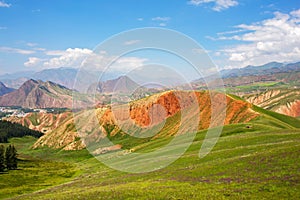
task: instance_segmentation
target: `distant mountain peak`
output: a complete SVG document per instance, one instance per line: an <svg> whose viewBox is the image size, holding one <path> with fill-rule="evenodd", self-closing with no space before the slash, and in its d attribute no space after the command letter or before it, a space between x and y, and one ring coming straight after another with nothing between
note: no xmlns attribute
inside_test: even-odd
<svg viewBox="0 0 300 200"><path fill-rule="evenodd" d="M0 83L0 87L6 87L1 81Z"/></svg>
<svg viewBox="0 0 300 200"><path fill-rule="evenodd" d="M135 89L140 87L137 83L127 76L122 75L124 76L119 76L119 77L115 79L109 80L103 82L99 82L97 86L97 91L101 93L126 93L134 90ZM95 91L93 90L92 90L93 84L92 87L89 88L89 91Z"/></svg>
<svg viewBox="0 0 300 200"><path fill-rule="evenodd" d="M19 106L29 108L72 108L73 102L72 97L73 91L65 87L55 83L49 81L45 82L38 80L30 79L23 84L19 89L12 92L4 96L0 97L0 106Z"/></svg>
<svg viewBox="0 0 300 200"><path fill-rule="evenodd" d="M14 91L14 89L7 87L6 86L4 83L0 82L0 96L7 94L13 91Z"/></svg>

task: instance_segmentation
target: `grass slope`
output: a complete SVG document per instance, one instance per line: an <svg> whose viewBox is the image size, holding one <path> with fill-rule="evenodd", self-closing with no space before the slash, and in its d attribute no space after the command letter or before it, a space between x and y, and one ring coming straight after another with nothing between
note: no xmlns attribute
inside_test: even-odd
<svg viewBox="0 0 300 200"><path fill-rule="evenodd" d="M300 162L300 129L279 129L257 124L250 129L244 127L248 124L238 124L224 127L222 137L209 155L202 159L197 156L206 131L199 132L193 143L185 154L179 159L168 167L158 171L142 174L129 174L113 170L96 161L85 150L69 152L46 149L34 150L29 150L26 145L22 147L22 139L18 139L17 147L21 149L22 156L31 155L24 166L23 170L17 170L9 173L6 179L0 179L2 187L1 197L16 196L11 199L131 199L300 199ZM28 164L35 168L33 159L37 159L48 164L40 168L36 169L38 173L32 176L27 175L27 181L18 182L20 190L15 192L12 184L5 184L9 180L18 180L17 175L21 173L29 173ZM66 168L63 173L52 171L50 166L52 162L61 164ZM150 149L157 149L157 143L149 142L144 147ZM32 185L28 185L34 181L33 176L39 181ZM160 144L165 144L166 140L162 139ZM22 189L31 186L31 190ZM20 196L16 195L23 193L29 193ZM35 189L40 191L32 193ZM16 139L11 142L17 143ZM56 185L64 182L65 184Z"/></svg>
<svg viewBox="0 0 300 200"><path fill-rule="evenodd" d="M202 159L198 157L199 151L206 134L206 130L198 132L192 144L184 155L166 168L154 172L139 174L132 174L113 170L98 161L85 150L75 151L66 151L43 148L33 150L28 148L34 143L34 139L28 137L11 140L16 146L19 151L21 160L20 165L20 170L11 171L5 174L0 174L0 198L24 199L300 199L300 133L299 120L253 106L253 110L261 114L258 118L246 123L228 125L223 127L223 132L212 152ZM160 132L161 137L153 139L138 139L134 140L129 136L110 137L117 144L123 144L125 148L133 148L138 152L147 152L152 151L169 143L172 137L164 137L170 128L174 127L178 116L174 115L166 123L166 132Z"/></svg>

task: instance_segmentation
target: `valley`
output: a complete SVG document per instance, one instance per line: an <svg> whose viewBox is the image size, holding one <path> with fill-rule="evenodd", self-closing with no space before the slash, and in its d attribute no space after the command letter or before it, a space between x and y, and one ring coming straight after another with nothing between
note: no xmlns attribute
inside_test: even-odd
<svg viewBox="0 0 300 200"><path fill-rule="evenodd" d="M19 166L17 170L1 173L0 186L0 198L7 199L177 199L299 199L300 175L299 170L300 148L299 93L298 82L292 79L262 78L261 75L225 73L224 81L226 92L205 90L201 82L192 83L194 90L181 90L181 86L173 88L147 88L141 87L129 78L125 76L91 85L85 94L53 82L46 82L29 79L18 88L0 96L0 104L3 113L2 120L22 125L41 134L38 139L30 136L10 138L8 142L15 145L18 151ZM102 156L115 159L124 154L140 153L145 155L171 144L174 138L179 138L180 145L188 145L187 151L179 158L164 168L145 173L131 173L115 170L96 160ZM223 126L221 134L211 152L203 158L199 158L199 151L209 135L207 130L217 130L219 126ZM197 127L194 139L189 143L186 137L192 127ZM289 72L275 68L280 72L271 75L285 77ZM109 138L111 144L102 144L103 138ZM137 164L129 161L124 162L133 168ZM176 135L181 128L185 131L183 135ZM139 88L132 94L126 94L136 88ZM157 130L153 136L148 130ZM253 73L265 73L253 69ZM74 109L74 97L78 106ZM289 64L288 70L295 70ZM212 105L217 112L213 114ZM177 151L175 143L173 151ZM283 65L275 64L276 68ZM5 180L11 180L8 185ZM263 76L270 76L266 72ZM148 166L152 164L149 159ZM196 107L200 108L198 113Z"/></svg>
<svg viewBox="0 0 300 200"><path fill-rule="evenodd" d="M233 0L135 1L118 0L120 1L0 0L0 200L215 200L300 200L300 0L285 1Z"/></svg>

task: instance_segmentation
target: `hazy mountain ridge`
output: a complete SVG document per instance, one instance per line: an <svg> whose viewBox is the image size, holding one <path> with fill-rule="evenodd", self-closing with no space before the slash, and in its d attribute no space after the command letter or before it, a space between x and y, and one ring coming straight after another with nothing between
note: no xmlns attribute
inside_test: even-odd
<svg viewBox="0 0 300 200"><path fill-rule="evenodd" d="M25 82L30 79L41 80L45 82L49 81L57 83L71 89L75 89L81 92L86 92L87 88L89 87L89 83L98 81L99 77L102 73L101 71L89 71L82 69L60 67L62 68L46 69L36 72L18 72L10 74L5 74L0 76L0 80L8 86L17 89ZM106 79L116 76L114 74L106 74ZM79 72L81 76L77 76ZM76 85L75 83L76 80Z"/></svg>
<svg viewBox="0 0 300 200"><path fill-rule="evenodd" d="M27 72L18 72L9 74L5 74L0 76L0 80L8 87L18 89L26 80L33 79L45 81L51 81L67 87L73 89L75 89L81 92L86 92L90 86L86 84L93 82L97 83L102 73L99 71L90 71L82 70L74 68L63 68L47 69L36 72L29 71ZM247 77L251 78L251 76L256 77L262 76L261 79L268 77L268 78L272 77L276 74L280 74L292 72L300 72L300 62L286 64L282 63L275 62L271 62L260 66L247 66L243 68L228 69L220 71L222 78L226 79L230 78L243 77ZM105 74L106 76L104 81L115 79L114 77L118 77L117 74ZM82 80L76 80L78 72L80 72ZM204 81L199 79L191 82L195 82ZM78 83L74 88L75 79Z"/></svg>
<svg viewBox="0 0 300 200"><path fill-rule="evenodd" d="M275 62L271 62L260 66L249 66L242 68L233 69L223 70L220 72L223 78L229 78L245 76L253 76L264 75L268 75L276 73L284 73L292 71L300 71L300 62L286 64L282 63Z"/></svg>
<svg viewBox="0 0 300 200"><path fill-rule="evenodd" d="M12 88L6 87L6 85L4 85L1 81L0 83L0 96L1 96L14 91L14 89Z"/></svg>
<svg viewBox="0 0 300 200"><path fill-rule="evenodd" d="M238 68L222 70L220 72L221 77L225 87L231 87L250 84L250 83L268 81L282 81L286 83L294 83L298 81L300 77L300 62L286 64L273 62L260 66L249 66L242 68ZM198 79L191 82L194 87L196 88L201 86L205 86L206 82L210 82L214 85L213 81L216 79L216 75L212 75L205 78Z"/></svg>
<svg viewBox="0 0 300 200"><path fill-rule="evenodd" d="M95 83L89 87L88 92L91 93L95 92L95 91L102 94L122 93L124 93L125 94L131 91L133 91L137 88L139 88L139 85L127 76L121 76L117 78L101 82Z"/></svg>

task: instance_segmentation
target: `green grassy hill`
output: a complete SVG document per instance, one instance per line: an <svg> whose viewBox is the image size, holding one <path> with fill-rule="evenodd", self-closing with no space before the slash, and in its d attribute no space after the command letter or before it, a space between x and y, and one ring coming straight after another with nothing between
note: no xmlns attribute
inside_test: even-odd
<svg viewBox="0 0 300 200"><path fill-rule="evenodd" d="M250 130L244 127L247 124L225 125L221 138L210 154L201 160L198 156L198 151L203 141L206 130L198 133L193 143L188 150L182 157L166 168L153 172L141 174L132 174L116 171L105 166L89 155L86 150L76 151L66 151L52 150L47 148L36 150L29 150L27 144L34 142L32 138L13 139L11 140L19 149L21 161L19 170L13 171L6 174L1 174L0 185L0 198L9 197L13 199L300 199L300 174L299 170L300 148L300 129L275 130L266 126L255 126ZM158 144L149 142L143 150L156 148ZM167 142L161 139L160 144Z"/></svg>
<svg viewBox="0 0 300 200"><path fill-rule="evenodd" d="M37 140L31 137L17 138L10 139L10 143L14 143L19 152L19 170L13 170L0 175L0 198L21 199L137 199L300 199L300 120L254 106L250 110L258 115L251 120L224 126L222 133L216 145L208 155L200 160L199 151L204 140L207 130L199 131L185 154L170 165L159 170L147 173L135 174L117 171L108 167L92 157L86 149L74 151L66 151L59 149L51 149L47 147L41 147L35 150L30 148ZM168 144L173 137L169 133L170 129L178 124L179 115L176 114L168 118L165 128L159 133L159 137L155 137L135 139L131 136L121 134L109 135L110 139L116 144L122 144L124 149L133 149L139 153L145 153L153 151ZM243 101L232 94L229 98L238 101ZM107 152L107 157L116 155L112 152ZM185 144L184 138L181 143Z"/></svg>

